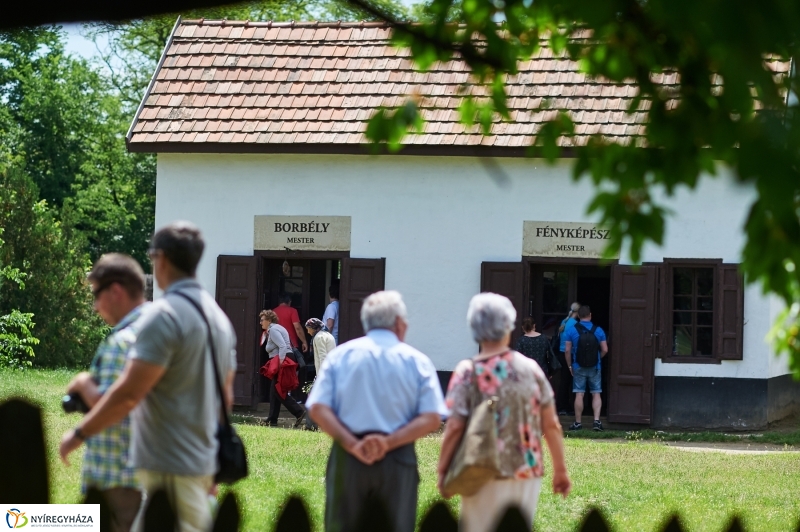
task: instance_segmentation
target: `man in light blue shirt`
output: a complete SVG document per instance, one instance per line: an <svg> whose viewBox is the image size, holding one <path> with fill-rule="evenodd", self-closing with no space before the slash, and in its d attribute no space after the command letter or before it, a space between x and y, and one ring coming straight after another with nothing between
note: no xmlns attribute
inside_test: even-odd
<svg viewBox="0 0 800 532"><path fill-rule="evenodd" d="M339 339L338 335L339 327L339 289L338 285L331 285L329 289L329 296L331 301L326 308L323 316L322 321L326 326L328 330L332 335L337 345L339 344Z"/></svg>
<svg viewBox="0 0 800 532"><path fill-rule="evenodd" d="M406 308L399 293L394 290L374 293L363 302L361 320L367 335L338 346L326 358L306 403L310 415L320 428L334 439L326 474L326 496L325 529L329 532L353 531L365 507L376 502L384 504L396 532L414 532L419 479L414 441L438 429L447 411L435 368L428 357L403 342L407 328Z"/></svg>

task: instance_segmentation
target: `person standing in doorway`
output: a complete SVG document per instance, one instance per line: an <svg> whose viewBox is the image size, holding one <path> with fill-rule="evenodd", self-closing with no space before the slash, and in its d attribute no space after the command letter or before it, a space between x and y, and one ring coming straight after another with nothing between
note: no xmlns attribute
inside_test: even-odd
<svg viewBox="0 0 800 532"><path fill-rule="evenodd" d="M157 284L165 293L141 315L138 336L123 373L76 428L66 432L58 449L63 462L86 439L119 422L132 411L132 435L129 460L146 495L164 489L175 510L180 532L205 532L211 529L212 519L208 498L218 466L217 455L219 444L216 436L221 404L230 410L233 399L233 381L236 369L235 335L233 327L226 315L195 278L195 273L204 249L204 243L199 228L188 222L174 222L155 232L148 252ZM224 398L219 397L208 340L207 322L209 326L217 355L218 379L224 383Z"/></svg>
<svg viewBox="0 0 800 532"><path fill-rule="evenodd" d="M435 367L427 356L403 342L408 327L406 306L397 291L381 291L368 296L363 303L360 315L366 336L347 342L333 350L324 362L307 401L311 418L334 440L326 471L325 531L330 532L348 532L356 529L360 517L368 504L384 504L395 532L413 532L415 528L419 478L414 442L439 428L443 417L448 413Z"/></svg>
<svg viewBox="0 0 800 532"><path fill-rule="evenodd" d="M279 324L286 329L293 349L302 346L302 352L306 353L308 350L307 340L303 331L298 312L295 308L291 306L292 300L291 294L282 294L280 297L280 304L273 310L279 319Z"/></svg>
<svg viewBox="0 0 800 532"><path fill-rule="evenodd" d="M561 368L555 378L554 386L556 397L556 402L557 410L559 415L567 415L569 411L573 411L572 391L573 385L571 373L565 357L567 335L567 331L578 323L578 310L580 307L580 302L573 302L571 305L567 315L562 321L558 330L559 349L557 355Z"/></svg>
<svg viewBox="0 0 800 532"><path fill-rule="evenodd" d="M338 284L332 284L329 289L329 296L331 301L326 309L322 320L325 325L334 338L337 345L339 344L339 338L338 334L339 328L339 288Z"/></svg>
<svg viewBox="0 0 800 532"><path fill-rule="evenodd" d="M546 337L540 333L536 331L536 324L532 317L525 317L522 323L522 327L524 334L517 339L516 351L536 362L545 374L549 373L548 357L551 349L550 344Z"/></svg>
<svg viewBox="0 0 800 532"><path fill-rule="evenodd" d="M115 253L102 256L95 264L88 277L94 296L94 309L113 328L98 348L88 372L79 373L68 385L68 394L77 393L89 409L93 408L122 373L137 336L140 322L139 317L147 304L144 299L145 275L140 265L131 256ZM86 440L86 447L82 468L82 482L81 489L84 495L89 487L100 489L110 507L110 531L115 532L129 532L141 505L142 494L135 477L135 472L128 464L130 440L130 417L126 416L122 421L103 430Z"/></svg>
<svg viewBox="0 0 800 532"><path fill-rule="evenodd" d="M584 395L587 385L592 396L592 407L594 416L593 430L598 431L603 430L600 418L602 404L601 367L602 358L608 353L608 347L604 330L591 322L592 318L590 307L584 305L579 308L578 313L580 321L567 331L567 339L565 347L565 356L573 377L573 391L576 395L574 404L575 410L575 422L570 426L569 430L578 430L582 429L581 419L584 402Z"/></svg>
<svg viewBox="0 0 800 532"><path fill-rule="evenodd" d="M337 346L332 334L325 330L322 321L316 318L310 318L305 324L308 333L312 338L312 347L315 369L317 376L319 373L322 365L327 355Z"/></svg>

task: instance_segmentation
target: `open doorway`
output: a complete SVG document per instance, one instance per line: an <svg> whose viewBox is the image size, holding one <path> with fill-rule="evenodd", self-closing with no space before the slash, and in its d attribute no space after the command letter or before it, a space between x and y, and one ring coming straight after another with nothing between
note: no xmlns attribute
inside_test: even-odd
<svg viewBox="0 0 800 532"><path fill-rule="evenodd" d="M329 295L331 286L340 286L342 261L338 259L297 259L289 257L284 259L276 258L262 258L261 300L260 309L274 309L279 305L281 296L285 294L291 296L291 306L297 310L301 325L301 330L305 336L305 320L314 317L321 320L330 301ZM269 380L259 374L258 402L267 402L269 398ZM313 357L306 357L308 380L313 379L314 375ZM266 354L259 348L259 367L266 362ZM287 329L292 325L283 324ZM309 345L311 339L306 336Z"/></svg>
<svg viewBox="0 0 800 532"><path fill-rule="evenodd" d="M609 335L610 329L611 267L594 264L570 264L568 260L556 262L539 263L532 259L530 265L530 293L528 311L539 326L538 330L551 339L558 333L559 326L566 316L572 302L577 301L590 307L592 314L592 321ZM563 394L560 409L569 413L574 412L572 388L572 381L568 372L562 372L560 382L554 382L555 386L563 387L570 391ZM609 392L610 354L603 359L602 370L602 405L601 415L606 416ZM591 395L586 392L584 402L584 416L591 415Z"/></svg>

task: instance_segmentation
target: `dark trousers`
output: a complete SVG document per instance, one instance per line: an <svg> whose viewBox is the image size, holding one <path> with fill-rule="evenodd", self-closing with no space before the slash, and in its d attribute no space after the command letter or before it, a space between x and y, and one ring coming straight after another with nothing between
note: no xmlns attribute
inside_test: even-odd
<svg viewBox="0 0 800 532"><path fill-rule="evenodd" d="M276 379L272 379L270 383L270 391L269 402L270 404L268 422L271 426L277 424L281 403L288 409L290 413L296 417L299 417L305 410L291 395L287 394L285 398L281 398L276 389Z"/></svg>
<svg viewBox="0 0 800 532"><path fill-rule="evenodd" d="M351 532L369 528L369 514L376 511L377 502L382 502L388 514L389 521L392 525L391 532L413 532L415 528L419 478L414 443L390 451L382 461L367 466L348 453L339 444L334 443L327 465L326 482L325 532Z"/></svg>

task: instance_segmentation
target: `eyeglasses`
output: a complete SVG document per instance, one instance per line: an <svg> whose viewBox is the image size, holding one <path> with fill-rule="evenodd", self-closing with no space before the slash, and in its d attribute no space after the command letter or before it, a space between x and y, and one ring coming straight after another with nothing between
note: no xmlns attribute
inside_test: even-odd
<svg viewBox="0 0 800 532"><path fill-rule="evenodd" d="M147 251L147 254L151 262L155 260L155 258L162 255L163 254L162 250L156 249L152 249L152 248Z"/></svg>

